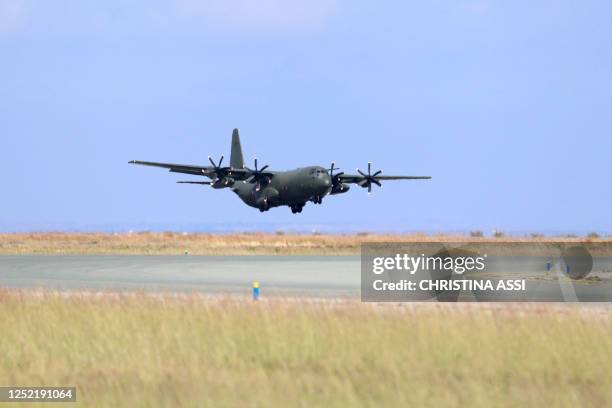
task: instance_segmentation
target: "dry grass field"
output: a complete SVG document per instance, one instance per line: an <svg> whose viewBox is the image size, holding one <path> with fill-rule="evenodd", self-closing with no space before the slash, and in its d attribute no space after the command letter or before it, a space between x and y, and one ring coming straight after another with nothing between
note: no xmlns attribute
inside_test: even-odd
<svg viewBox="0 0 612 408"><path fill-rule="evenodd" d="M356 302L324 302L275 299L260 302L193 295L96 294L67 294L1 291L0 296L0 382L4 385L76 386L80 406L132 407L137 406L269 406L375 406L496 407L511 406L600 407L612 405L612 316L607 308L564 305L407 304L401 305L375 305Z"/></svg>
<svg viewBox="0 0 612 408"><path fill-rule="evenodd" d="M555 241L578 242L612 242L612 238L558 238L530 237L472 237L446 234L434 235L417 234L397 235L373 235L367 234L341 235L245 233L241 234L184 234L171 232L153 233L136 233L109 234L101 233L46 233L0 234L0 254L127 254L176 255L183 254L186 250L195 255L358 255L361 242L548 242Z"/></svg>

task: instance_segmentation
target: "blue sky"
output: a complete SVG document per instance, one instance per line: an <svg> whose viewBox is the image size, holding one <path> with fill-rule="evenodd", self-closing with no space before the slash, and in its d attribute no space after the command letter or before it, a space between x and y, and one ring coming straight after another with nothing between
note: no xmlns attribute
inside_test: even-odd
<svg viewBox="0 0 612 408"><path fill-rule="evenodd" d="M300 0L69 1L0 0L0 231L169 229L192 230L281 229L285 230L462 231L475 229L526 232L612 232L612 3L604 1L458 1L388 2ZM369 159L387 174L432 175L433 181L389 182L371 196L359 189L327 199L323 206L308 205L298 217L285 207L262 214L242 204L232 193L173 183L186 178L157 169L127 166L130 159L206 164L208 155L228 154L231 130L240 127L245 157L255 155L276 170L312 164L327 165L333 160L346 171L365 166Z"/></svg>

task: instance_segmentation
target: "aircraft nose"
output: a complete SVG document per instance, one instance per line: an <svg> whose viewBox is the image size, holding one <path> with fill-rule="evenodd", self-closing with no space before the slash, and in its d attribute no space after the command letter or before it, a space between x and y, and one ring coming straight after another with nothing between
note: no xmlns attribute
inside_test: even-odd
<svg viewBox="0 0 612 408"><path fill-rule="evenodd" d="M319 180L319 184L322 188L327 189L331 186L331 177L328 175L323 175Z"/></svg>

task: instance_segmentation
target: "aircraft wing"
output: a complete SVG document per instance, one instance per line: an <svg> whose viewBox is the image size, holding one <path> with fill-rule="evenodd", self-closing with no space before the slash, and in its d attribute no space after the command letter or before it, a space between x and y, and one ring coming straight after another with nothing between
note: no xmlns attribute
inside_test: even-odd
<svg viewBox="0 0 612 408"><path fill-rule="evenodd" d="M372 177L376 180L406 180L427 179L431 179L431 176L389 176L377 175ZM361 175L341 174L337 176L343 183L363 183L367 178Z"/></svg>
<svg viewBox="0 0 612 408"><path fill-rule="evenodd" d="M380 170L372 174L371 173L371 163L368 163L368 167L367 174L357 169L358 175L353 175L341 173L334 176L334 186L337 182L346 183L354 183L363 188L367 188L369 194L372 190L372 184L382 187L381 181L386 180L405 180L426 179L430 179L430 176L386 176L382 175Z"/></svg>
<svg viewBox="0 0 612 408"><path fill-rule="evenodd" d="M164 163L144 161L133 160L128 163L131 164L149 166L164 168L168 169L171 172L189 174L195 175L210 176L214 175L214 169L210 166L204 166L188 165L178 164Z"/></svg>
<svg viewBox="0 0 612 408"><path fill-rule="evenodd" d="M170 172L187 174L205 176L211 178L215 178L217 173L213 166L203 166L191 165L177 164L153 162L133 160L128 163L130 164L141 165L165 168L169 170ZM244 169L232 169L229 173L234 178L238 180L243 180L248 176L248 172Z"/></svg>

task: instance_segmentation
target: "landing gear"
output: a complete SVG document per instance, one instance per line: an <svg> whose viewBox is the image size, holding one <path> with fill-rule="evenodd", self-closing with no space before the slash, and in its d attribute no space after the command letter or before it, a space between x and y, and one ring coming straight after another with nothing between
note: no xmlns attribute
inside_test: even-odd
<svg viewBox="0 0 612 408"><path fill-rule="evenodd" d="M321 196L316 196L312 199L313 203L318 204L322 204L322 201L323 197Z"/></svg>
<svg viewBox="0 0 612 408"><path fill-rule="evenodd" d="M304 204L294 204L290 206L292 213L296 214L297 213L301 213L304 206Z"/></svg>

